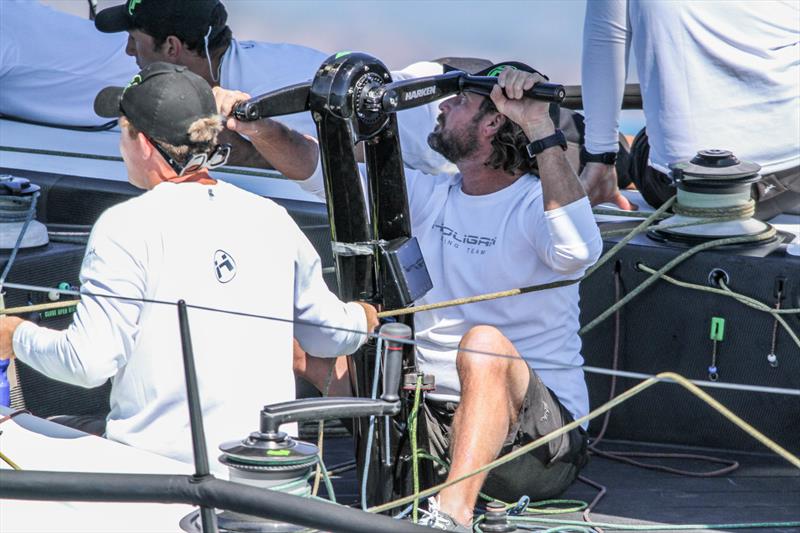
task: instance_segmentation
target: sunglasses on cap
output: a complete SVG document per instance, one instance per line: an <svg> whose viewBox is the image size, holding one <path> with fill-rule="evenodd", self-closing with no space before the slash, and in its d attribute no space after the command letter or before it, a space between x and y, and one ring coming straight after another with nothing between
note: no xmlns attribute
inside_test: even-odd
<svg viewBox="0 0 800 533"><path fill-rule="evenodd" d="M202 153L194 154L190 154L186 161L182 163L177 161L168 154L164 148L151 138L147 137L149 142L154 146L159 153L172 168L178 176L183 176L199 170L203 168L212 169L225 165L229 157L232 145L228 144L217 145L210 154Z"/></svg>

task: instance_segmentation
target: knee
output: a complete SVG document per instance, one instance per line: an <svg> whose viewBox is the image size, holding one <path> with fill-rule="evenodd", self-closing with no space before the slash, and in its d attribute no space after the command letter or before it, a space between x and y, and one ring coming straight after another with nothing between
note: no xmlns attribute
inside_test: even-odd
<svg viewBox="0 0 800 533"><path fill-rule="evenodd" d="M459 347L456 364L460 376L478 371L485 375L490 375L502 376L501 372L506 371L515 361L519 360L520 356L508 338L498 329L491 326L482 325L471 328L462 338Z"/></svg>

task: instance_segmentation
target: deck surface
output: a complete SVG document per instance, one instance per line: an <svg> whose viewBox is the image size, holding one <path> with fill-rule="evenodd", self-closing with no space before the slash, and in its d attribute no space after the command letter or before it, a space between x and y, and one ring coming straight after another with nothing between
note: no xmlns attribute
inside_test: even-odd
<svg viewBox="0 0 800 533"><path fill-rule="evenodd" d="M738 461L740 465L737 470L720 477L691 477L639 468L594 455L582 475L597 483L604 485L608 491L591 513L591 519L597 522L625 525L656 526L672 525L737 524L764 522L800 522L800 471L776 455L681 448L621 442L604 441L599 448L611 451L631 451L695 453ZM327 465L334 466L353 459L352 440L346 437L326 438L324 451ZM335 477L334 484L339 502L348 505L357 505L359 498L355 471L351 470ZM717 469L720 465L692 460L653 459L649 461L685 470L702 472ZM562 497L590 502L597 496L597 489L578 481ZM800 528L750 528L745 531L800 532ZM681 531L743 531L733 527L696 528ZM579 512L552 516L564 520L582 520Z"/></svg>

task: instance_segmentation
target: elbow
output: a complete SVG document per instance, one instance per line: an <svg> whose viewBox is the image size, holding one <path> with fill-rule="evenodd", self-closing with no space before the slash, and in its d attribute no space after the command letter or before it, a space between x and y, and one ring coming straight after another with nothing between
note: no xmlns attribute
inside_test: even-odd
<svg viewBox="0 0 800 533"><path fill-rule="evenodd" d="M108 379L116 372L116 368L110 369L104 364L88 364L88 362L81 358L76 348L70 341L69 337L65 335L61 340L62 344L58 352L62 354L61 359L63 366L68 373L68 377L64 380L71 384L85 388L95 388L105 384Z"/></svg>
<svg viewBox="0 0 800 533"><path fill-rule="evenodd" d="M557 250L551 261L551 268L559 274L568 275L583 271L595 263L598 259L602 251L602 241L598 235L596 238L582 243L573 245L566 249Z"/></svg>

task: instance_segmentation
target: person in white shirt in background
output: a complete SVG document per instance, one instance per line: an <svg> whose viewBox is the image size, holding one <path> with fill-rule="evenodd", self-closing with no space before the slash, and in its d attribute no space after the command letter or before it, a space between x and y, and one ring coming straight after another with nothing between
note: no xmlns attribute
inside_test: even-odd
<svg viewBox="0 0 800 533"><path fill-rule="evenodd" d="M330 55L308 47L293 44L249 41L237 41L227 25L227 12L221 0L129 0L123 4L101 10L95 20L96 28L102 32L129 32L127 51L141 68L153 61L163 61L183 65L204 78L210 85L244 92L255 96L290 85L311 80L322 63ZM419 140L434 126L437 113L435 104L405 111L399 114L399 126L406 164L432 174L449 169L448 162ZM221 140L232 145L231 163L264 168L271 167L245 139L237 134L225 130ZM444 67L438 63L424 61L391 73L394 79L441 74ZM316 136L316 128L308 112L278 117L279 122L306 135Z"/></svg>
<svg viewBox="0 0 800 533"><path fill-rule="evenodd" d="M603 244L583 187L565 157L566 140L551 120L547 103L521 97L524 90L545 79L521 63L503 63L476 74L500 76L491 98L467 92L443 101L437 127L427 137L428 144L458 166L459 173L432 175L405 169L413 234L418 238L434 287L417 305L553 281L579 278L599 257ZM578 288L577 284L546 291L415 314L418 365L422 371L435 375L437 387L424 406L431 451L451 463L448 479L454 479L587 413L589 405L580 352ZM559 495L570 485L585 462L586 435L580 428L488 474L476 475L443 491L432 502L428 525L467 532L479 490L509 502L525 494L535 500ZM282 156L275 159L277 169L299 180L305 190L325 197L318 157L306 161L294 156L291 148L304 137L267 119L243 123L229 117L227 127L248 135L265 157ZM246 94L230 91L216 91L221 112L227 115ZM531 161L525 147L530 142L537 156ZM472 350L511 356L495 358Z"/></svg>
<svg viewBox="0 0 800 533"><path fill-rule="evenodd" d="M244 438L256 429L257 414L265 405L293 399L292 338L319 356L331 357L356 351L366 339L364 333L377 325L376 309L366 303L342 303L328 289L322 277L319 255L285 210L273 202L213 178L208 169L224 164L228 148L217 143L222 124L210 86L185 67L156 62L143 69L127 87L108 87L98 94L94 106L100 116L120 118L120 149L132 184L148 192L106 210L93 227L80 273L82 296L70 328L58 332L15 317L0 317L0 358L16 357L51 378L90 388L113 380L105 434L110 439L189 463L193 456L176 306L167 303L184 299L191 307L188 312L208 450L215 450L223 442ZM271 320L216 311L221 310L278 318ZM211 468L223 474L227 469L216 462Z"/></svg>
<svg viewBox="0 0 800 533"><path fill-rule="evenodd" d="M586 127L586 150L596 156L616 151L619 114L631 48L635 54L646 122L646 138L641 135L632 148L632 179L646 201L656 208L676 193L668 174L668 164L693 158L698 150L714 148L730 150L740 159L761 164L763 180L753 186L757 218L766 220L782 212L800 215L800 4L794 1L727 2L607 0L587 1L583 37L582 80ZM593 204L619 197L615 167L596 162L587 164L586 186Z"/></svg>
<svg viewBox="0 0 800 533"><path fill-rule="evenodd" d="M106 35L95 31L92 21L68 14L31 0L1 0L0 5L0 115L61 126L96 127L108 122L95 114L93 108L94 97L101 88L129 80L138 72L137 64L125 54L126 40L120 35Z"/></svg>

